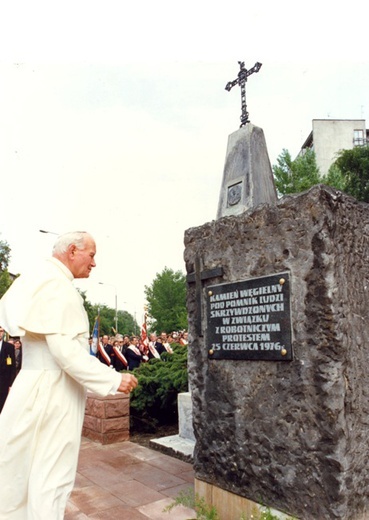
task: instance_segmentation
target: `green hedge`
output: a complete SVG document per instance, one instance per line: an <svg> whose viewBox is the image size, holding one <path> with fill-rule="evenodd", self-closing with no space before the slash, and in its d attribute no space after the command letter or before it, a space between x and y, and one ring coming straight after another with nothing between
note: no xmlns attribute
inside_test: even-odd
<svg viewBox="0 0 369 520"><path fill-rule="evenodd" d="M148 362L143 364L133 372L139 380L139 385L131 395L130 406L131 429L135 431L148 432L154 432L158 426L178 424L177 397L179 393L188 391L187 354L187 347L175 344L172 346L173 350L173 354L163 353L160 359L153 359Z"/></svg>

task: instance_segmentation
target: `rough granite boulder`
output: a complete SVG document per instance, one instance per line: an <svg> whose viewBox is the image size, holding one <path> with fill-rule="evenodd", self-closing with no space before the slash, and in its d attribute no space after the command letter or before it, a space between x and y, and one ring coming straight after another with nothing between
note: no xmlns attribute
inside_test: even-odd
<svg viewBox="0 0 369 520"><path fill-rule="evenodd" d="M204 270L223 266L224 276L202 282L202 335L196 328L197 307L195 283L188 284L187 302L190 334L189 371L193 405L193 420L196 442L194 465L197 478L236 494L307 520L345 519L349 520L366 518L369 510L369 321L369 206L333 189L320 185L300 195L285 197L274 206L262 205L241 215L225 217L185 232L185 260L188 273L192 273L199 258ZM286 271L290 272L293 360L288 362L272 361L208 360L205 289L207 285L240 281Z"/></svg>

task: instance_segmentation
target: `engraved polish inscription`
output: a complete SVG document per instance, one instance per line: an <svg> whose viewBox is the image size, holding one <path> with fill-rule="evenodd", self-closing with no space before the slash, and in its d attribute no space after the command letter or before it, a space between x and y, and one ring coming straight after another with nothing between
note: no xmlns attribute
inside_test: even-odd
<svg viewBox="0 0 369 520"><path fill-rule="evenodd" d="M292 345L290 301L290 285L289 272L237 282L217 285L207 287L207 345L210 359L266 360L275 361L292 361Z"/></svg>

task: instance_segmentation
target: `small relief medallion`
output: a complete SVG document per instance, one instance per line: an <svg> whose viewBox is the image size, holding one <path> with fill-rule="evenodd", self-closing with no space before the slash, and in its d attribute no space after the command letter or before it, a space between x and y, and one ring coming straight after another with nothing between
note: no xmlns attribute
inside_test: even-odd
<svg viewBox="0 0 369 520"><path fill-rule="evenodd" d="M233 206L239 203L241 199L242 187L242 182L236 183L238 184L233 185L228 188L228 195L227 200L228 206Z"/></svg>

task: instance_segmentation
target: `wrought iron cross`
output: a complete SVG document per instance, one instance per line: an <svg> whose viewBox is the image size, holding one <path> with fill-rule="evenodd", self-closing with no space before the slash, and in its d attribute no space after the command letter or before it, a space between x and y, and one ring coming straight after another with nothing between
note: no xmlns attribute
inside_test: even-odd
<svg viewBox="0 0 369 520"><path fill-rule="evenodd" d="M246 87L245 87L248 76L259 71L262 65L261 63L257 62L255 64L251 69L247 70L245 66L244 62L239 61L240 69L237 79L226 84L225 89L229 92L233 86L239 84L241 88L241 107L242 111L240 119L241 123L240 128L249 122L249 113L247 112L246 101Z"/></svg>
<svg viewBox="0 0 369 520"><path fill-rule="evenodd" d="M223 267L220 266L212 269L204 270L202 268L202 260L197 254L195 260L195 270L187 275L187 283L190 284L195 283L196 307L196 313L195 328L196 332L199 336L203 336L202 327L202 314L201 310L202 306L202 293L203 287L202 282L211 279L223 276L224 272Z"/></svg>

